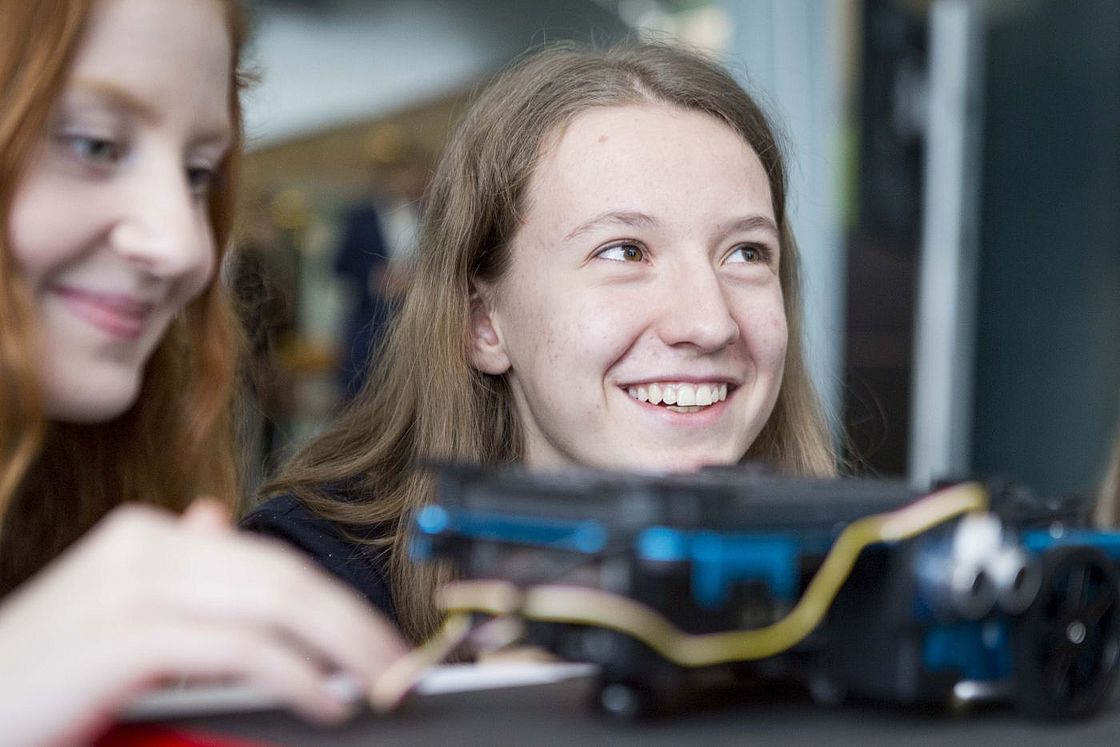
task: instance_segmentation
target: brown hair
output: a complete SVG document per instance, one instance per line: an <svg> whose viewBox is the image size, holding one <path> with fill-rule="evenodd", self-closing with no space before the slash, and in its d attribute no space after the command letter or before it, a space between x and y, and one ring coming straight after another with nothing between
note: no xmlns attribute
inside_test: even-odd
<svg viewBox="0 0 1120 747"><path fill-rule="evenodd" d="M97 0L0 0L0 411L0 595L26 579L117 504L137 500L180 510L203 491L232 501L237 489L230 407L239 338L220 283L214 281L173 324L150 359L138 401L128 412L111 422L91 426L47 422L35 366L35 311L8 244L8 227L13 199L32 154L47 132L52 109L65 86L69 69ZM215 0L221 7L229 29L233 59L229 106L235 140L210 196L208 210L218 252L223 253L231 232L241 124L240 79L236 64L244 41L244 25L233 0Z"/></svg>
<svg viewBox="0 0 1120 747"><path fill-rule="evenodd" d="M781 243L780 279L789 327L789 344L783 384L773 414L745 458L765 461L789 473L823 475L835 471L832 447L803 360L798 252L786 216L786 172L776 139L762 110L721 67L693 53L665 45L640 44L599 52L567 45L548 47L532 54L498 77L473 105L456 132L437 169L421 234L417 272L399 317L380 353L370 384L335 426L308 446L264 492L292 491L315 512L347 526L381 524L389 527L390 572L403 631L414 640L427 636L437 621L430 594L446 571L409 563L405 512L429 500L432 488L418 466L425 458L499 464L519 461L523 453L522 434L506 379L481 373L471 366L468 355L469 298L472 280L497 280L509 264L509 245L524 212L527 186L536 164L552 140L576 116L590 108L656 102L708 113L732 127L756 151L768 174ZM342 502L331 491L347 491Z"/></svg>
<svg viewBox="0 0 1120 747"><path fill-rule="evenodd" d="M1120 529L1120 430L1118 430L1105 477L1096 505L1095 518L1097 525L1104 528Z"/></svg>

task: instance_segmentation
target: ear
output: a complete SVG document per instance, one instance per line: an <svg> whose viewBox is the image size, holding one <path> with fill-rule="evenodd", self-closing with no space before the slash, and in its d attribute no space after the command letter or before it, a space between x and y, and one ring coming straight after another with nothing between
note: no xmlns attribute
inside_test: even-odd
<svg viewBox="0 0 1120 747"><path fill-rule="evenodd" d="M469 353L472 365L481 372L494 375L501 375L510 369L511 365L503 344L492 302L492 289L472 283L469 301L470 305L469 323L470 343Z"/></svg>

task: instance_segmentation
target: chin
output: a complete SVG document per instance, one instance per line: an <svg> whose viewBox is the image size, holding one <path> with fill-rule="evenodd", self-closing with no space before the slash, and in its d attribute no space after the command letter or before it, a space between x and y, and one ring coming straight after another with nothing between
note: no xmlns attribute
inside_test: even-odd
<svg viewBox="0 0 1120 747"><path fill-rule="evenodd" d="M713 455L709 453L699 454L689 454L676 453L660 458L638 459L610 464L601 463L597 465L609 469L650 473L689 473L698 471L708 467L722 467L736 464L740 461L741 457Z"/></svg>
<svg viewBox="0 0 1120 747"><path fill-rule="evenodd" d="M137 401L139 386L117 388L113 390L83 391L71 391L62 396L47 394L47 415L53 421L84 425L103 423L116 419L127 412Z"/></svg>

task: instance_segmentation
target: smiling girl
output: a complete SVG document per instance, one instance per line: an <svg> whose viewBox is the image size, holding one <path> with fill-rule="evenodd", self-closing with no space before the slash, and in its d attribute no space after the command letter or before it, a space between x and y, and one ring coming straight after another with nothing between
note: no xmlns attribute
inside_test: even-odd
<svg viewBox="0 0 1120 747"><path fill-rule="evenodd" d="M602 52L557 46L535 53L498 78L469 111L441 161L429 200L414 284L365 392L334 428L311 444L266 491L275 496L245 520L248 527L289 539L395 617L409 638L422 640L438 622L431 595L441 572L411 565L407 551L406 512L430 500L432 485L420 467L431 459L552 468L573 465L673 472L758 459L788 473L824 475L835 470L830 443L802 358L797 248L786 216L786 167L763 111L722 68L696 55L666 46L643 45Z"/></svg>
<svg viewBox="0 0 1120 747"><path fill-rule="evenodd" d="M215 273L230 232L235 162L240 139L237 62L243 32L232 3L216 0L0 0L0 696L0 730L4 744L83 744L140 692L185 677L220 677L253 683L315 719L336 720L350 709L323 687L328 671L341 669L369 682L401 648L396 636L360 600L284 548L234 533L222 504L201 494L232 500L236 487L229 416L237 341Z"/></svg>

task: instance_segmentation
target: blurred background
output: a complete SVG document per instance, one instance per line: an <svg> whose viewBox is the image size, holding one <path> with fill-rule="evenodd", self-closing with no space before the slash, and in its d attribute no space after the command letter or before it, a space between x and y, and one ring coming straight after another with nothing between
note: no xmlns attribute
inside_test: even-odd
<svg viewBox="0 0 1120 747"><path fill-rule="evenodd" d="M366 360L408 279L427 178L452 128L479 87L507 62L535 45L563 38L602 43L640 35L681 40L718 56L776 117L790 156L792 220L805 261L809 360L846 458L857 473L908 477L918 484L953 475L1008 475L1047 493L1091 492L1099 480L1120 413L1120 5L1112 0L389 0L249 0L254 36L248 60L260 80L247 95L249 146L236 259L227 268L252 336L254 482L267 475L299 443L323 427L360 384Z"/></svg>

